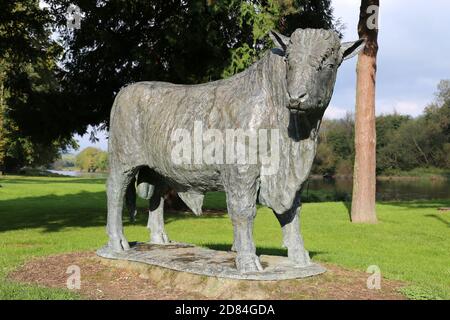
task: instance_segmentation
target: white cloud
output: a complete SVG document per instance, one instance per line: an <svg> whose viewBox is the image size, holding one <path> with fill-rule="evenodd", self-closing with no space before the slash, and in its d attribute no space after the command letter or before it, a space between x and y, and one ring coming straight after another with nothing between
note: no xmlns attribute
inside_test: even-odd
<svg viewBox="0 0 450 320"><path fill-rule="evenodd" d="M376 111L377 115L386 114L391 114L395 112L399 114L405 115L409 115L415 117L420 115L428 104L428 101L397 100L382 100L377 102Z"/></svg>
<svg viewBox="0 0 450 320"><path fill-rule="evenodd" d="M434 100L436 87L440 80L450 78L450 61L447 54L450 50L450 42L446 41L450 27L450 20L448 14L450 7L450 1L397 0L382 2L380 8L380 18L379 47L377 81L377 114L396 112L413 116L420 115L425 107ZM345 110L354 110L355 74L356 60L351 60L341 66L331 106L346 106ZM344 33L344 41L354 40L357 36L357 27L361 0L333 0L334 14L336 18L340 18L347 27ZM345 114L344 108L337 108L330 107L330 111L325 114L330 117L338 117Z"/></svg>
<svg viewBox="0 0 450 320"><path fill-rule="evenodd" d="M382 100L376 100L376 116L382 115L391 114L395 113L403 115L409 115L413 117L416 117L422 114L424 109L429 103L429 101L423 100L410 100L392 99L386 100L387 99ZM337 106L332 104L327 109L324 116L327 119L341 119L345 117L347 113L354 113L355 109L351 107L346 108Z"/></svg>
<svg viewBox="0 0 450 320"><path fill-rule="evenodd" d="M342 23L345 25L344 36L344 41L349 41L357 39L357 27L359 16L360 0L338 0L333 1L334 15L336 18L340 18Z"/></svg>
<svg viewBox="0 0 450 320"><path fill-rule="evenodd" d="M334 105L330 105L327 109L325 113L324 118L329 119L337 119L344 118L347 113L351 112L351 111L345 108L338 107Z"/></svg>
<svg viewBox="0 0 450 320"><path fill-rule="evenodd" d="M82 136L78 135L74 135L74 137L77 141L79 145L79 149L77 150L73 150L70 152L75 153L81 151L85 148L90 146L98 148L103 150L106 151L108 150L108 139L107 141L108 133L105 131L97 131L96 137L100 140L94 143L93 143L89 140L90 136L90 131L91 133L93 127L89 126L86 133Z"/></svg>

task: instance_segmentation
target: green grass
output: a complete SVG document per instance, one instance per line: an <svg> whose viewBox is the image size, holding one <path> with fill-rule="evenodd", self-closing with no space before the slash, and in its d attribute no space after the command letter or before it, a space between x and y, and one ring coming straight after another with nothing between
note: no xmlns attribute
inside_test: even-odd
<svg viewBox="0 0 450 320"><path fill-rule="evenodd" d="M435 209L445 206L450 207L450 200L391 203L383 203L376 205L380 223L376 225L356 225L349 223L347 203L313 203L304 205L302 211L302 229L306 246L314 260L326 262L364 271L371 265L379 266L384 277L406 281L410 286L402 291L410 298L450 298L450 213L440 213ZM106 211L104 179L7 176L0 178L0 299L78 299L77 295L65 290L48 289L14 283L5 279L7 274L32 257L86 250L94 250L106 243L105 225ZM227 216L208 216L198 217L182 214L168 214L166 218L167 231L172 240L197 244L217 249L229 249L232 242L232 226ZM281 232L277 221L269 209L260 207L255 224L255 240L259 253L274 254L287 254L281 247ZM139 201L140 211L137 222L133 225L124 217L126 237L131 241L147 241L148 235L144 210L147 203ZM214 193L207 196L205 207L224 207L224 194Z"/></svg>
<svg viewBox="0 0 450 320"><path fill-rule="evenodd" d="M394 169L386 170L380 177L397 177L401 178L403 177L407 178L436 179L450 179L450 170L446 169L431 167L426 168L416 168L409 171L405 171Z"/></svg>

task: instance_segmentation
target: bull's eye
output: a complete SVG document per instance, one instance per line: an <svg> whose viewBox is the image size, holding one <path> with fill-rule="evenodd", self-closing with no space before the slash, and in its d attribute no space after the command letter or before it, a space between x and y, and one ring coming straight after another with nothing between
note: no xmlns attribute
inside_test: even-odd
<svg viewBox="0 0 450 320"><path fill-rule="evenodd" d="M327 64L326 67L328 69L334 69L335 65L333 64Z"/></svg>

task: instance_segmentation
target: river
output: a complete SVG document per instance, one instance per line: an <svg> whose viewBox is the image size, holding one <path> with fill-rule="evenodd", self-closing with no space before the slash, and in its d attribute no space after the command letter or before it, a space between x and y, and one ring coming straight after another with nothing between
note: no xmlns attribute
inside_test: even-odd
<svg viewBox="0 0 450 320"><path fill-rule="evenodd" d="M384 180L377 181L377 201L391 201L395 200L402 201L432 199L450 199L450 180L412 179L403 179ZM302 199L307 202L326 201L336 201L349 200L352 192L352 179L339 178L331 180L312 178L307 184L303 192ZM49 170L50 172L74 177L107 178L107 173L89 173L74 171L65 171Z"/></svg>
<svg viewBox="0 0 450 320"><path fill-rule="evenodd" d="M400 201L434 199L450 199L450 180L410 179L395 178L390 180L377 180L376 197L378 201L392 201L396 200ZM305 189L303 193L304 198L319 192L329 194L333 194L340 199L335 200L343 200L342 198L350 199L352 192L352 179L339 178L331 180L319 179L311 179Z"/></svg>

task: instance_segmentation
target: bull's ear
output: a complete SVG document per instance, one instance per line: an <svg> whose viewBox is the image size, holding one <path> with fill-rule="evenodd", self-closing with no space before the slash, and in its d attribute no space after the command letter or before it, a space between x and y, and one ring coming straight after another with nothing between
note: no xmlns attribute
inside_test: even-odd
<svg viewBox="0 0 450 320"><path fill-rule="evenodd" d="M355 56L361 52L365 46L367 40L363 39L359 39L359 40L352 42L346 42L341 45L342 60L346 60L351 58Z"/></svg>
<svg viewBox="0 0 450 320"><path fill-rule="evenodd" d="M287 48L287 46L289 42L289 37L284 36L279 33L274 31L270 31L269 34L271 39L274 43L277 46L285 52Z"/></svg>

